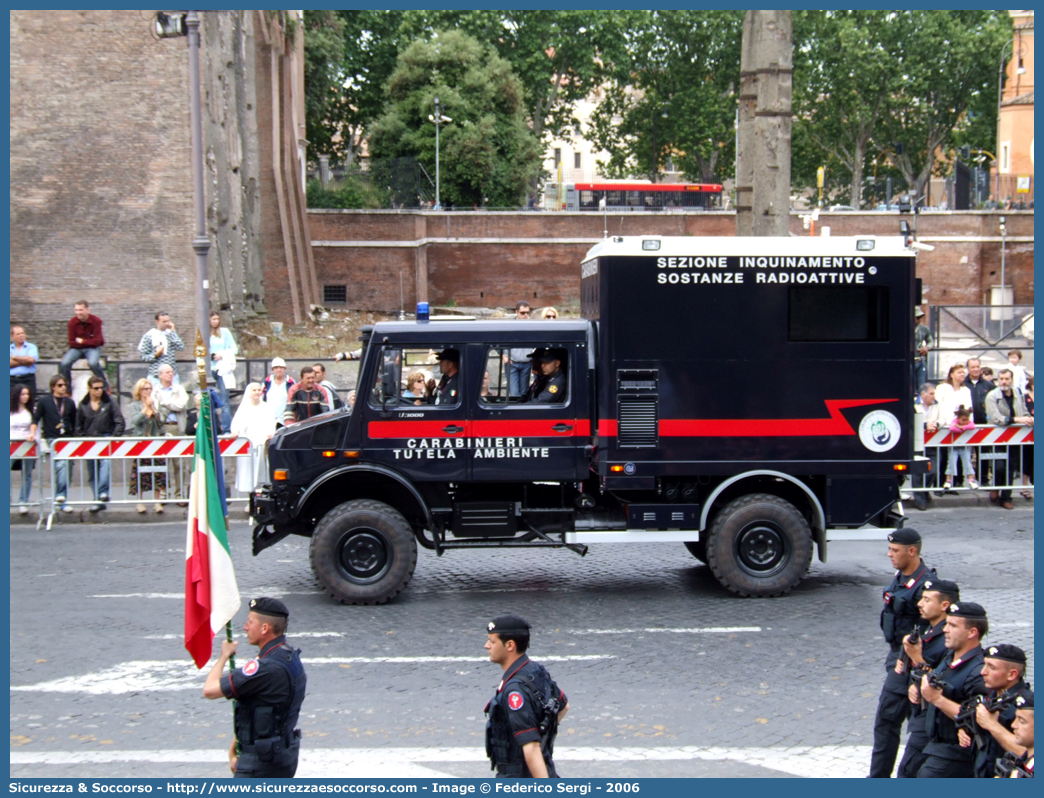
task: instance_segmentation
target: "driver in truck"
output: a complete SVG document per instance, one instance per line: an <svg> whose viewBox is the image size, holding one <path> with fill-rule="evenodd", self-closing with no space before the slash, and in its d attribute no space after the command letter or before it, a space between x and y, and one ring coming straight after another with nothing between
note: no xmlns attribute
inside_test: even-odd
<svg viewBox="0 0 1044 798"><path fill-rule="evenodd" d="M544 378L541 390L533 402L540 404L562 403L566 400L567 379L562 363L562 356L559 350L548 350L534 358L534 362L539 364Z"/></svg>

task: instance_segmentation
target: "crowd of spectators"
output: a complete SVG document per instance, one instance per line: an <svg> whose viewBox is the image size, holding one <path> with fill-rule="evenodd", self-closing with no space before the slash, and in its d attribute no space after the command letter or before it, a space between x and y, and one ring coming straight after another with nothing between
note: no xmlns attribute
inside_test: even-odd
<svg viewBox="0 0 1044 798"><path fill-rule="evenodd" d="M103 363L103 321L91 313L88 301L75 302L73 316L67 324L68 346L46 394L37 396L38 346L28 341L23 325L11 326L11 404L10 441L36 441L42 453L48 453L57 439L68 437L101 438L127 435L144 438L179 437L194 434L200 399L199 390L192 394L182 386L176 368L176 354L186 348L168 311L155 313L153 326L142 335L136 350L147 366L147 375L133 384L126 419L109 384ZM263 382L247 384L234 416L231 392L237 389L235 371L239 350L231 330L221 325L221 315L216 310L210 314L209 365L210 390L219 434L247 438L251 444L250 457L237 458L235 485L240 492L248 492L265 477L264 444L279 427L302 421L347 405L327 377L323 363L303 367L299 382L288 375L285 360L275 357ZM185 505L187 486L182 484L182 467L174 459L138 458L131 462L126 495L140 499L135 508L141 514L147 513L146 498L151 494L154 513L162 513L169 499ZM81 461L93 502L89 509L97 513L111 500L111 460L100 458ZM61 511L72 512L69 487L75 459L54 459L54 502ZM11 470L22 472L17 512L28 514L36 459L13 458ZM73 366L84 359L92 373L87 382L87 394L78 404L73 397Z"/></svg>
<svg viewBox="0 0 1044 798"><path fill-rule="evenodd" d="M980 425L1003 427L1014 425L1033 426L1033 379L1021 364L1022 351L1014 349L1007 353L1008 365L998 370L995 381L992 369L982 366L979 358L970 358L964 363L953 363L948 370L946 380L936 385L926 381L920 384L914 408L922 415L926 440L930 440L941 430L950 432L947 446L926 446L925 454L932 463L929 476L917 475L913 482L915 507L926 510L932 497L929 489L940 473L941 455L945 451L944 480L940 487L943 492L951 491L962 475L964 487L977 491L982 481L996 487L990 490L990 501L1005 509L1013 509L1012 488L1016 474L1021 475L1023 499L1032 499L1033 457L1032 445L1002 445L968 446L953 443Z"/></svg>

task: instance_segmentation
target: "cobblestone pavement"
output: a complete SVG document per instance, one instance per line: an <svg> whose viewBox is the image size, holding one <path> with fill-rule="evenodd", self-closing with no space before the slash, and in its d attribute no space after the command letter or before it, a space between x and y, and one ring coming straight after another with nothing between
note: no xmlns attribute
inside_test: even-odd
<svg viewBox="0 0 1044 798"><path fill-rule="evenodd" d="M310 686L301 719L305 751L299 776L489 776L483 753L483 706L499 679L499 669L484 660L485 622L503 611L521 612L535 625L530 654L547 665L573 703L558 742L561 771L568 776L858 776L866 773L885 648L877 624L881 590L891 578L883 542L834 543L827 564L815 562L807 579L786 598L757 600L730 597L680 544L594 545L585 559L564 551L453 551L440 559L422 549L413 583L394 604L374 608L338 606L321 593L310 572L307 541L296 537L252 558L247 525L235 522L230 536L243 597L280 594L292 609L289 640L303 649ZM230 705L201 698L204 674L195 670L182 646L185 524L181 523L69 525L44 533L22 525L11 530L11 776L222 776L231 730ZM925 560L990 612L992 642L1011 641L1033 651L1033 511L1021 505L1014 511L966 507L922 512L910 521L925 537Z"/></svg>

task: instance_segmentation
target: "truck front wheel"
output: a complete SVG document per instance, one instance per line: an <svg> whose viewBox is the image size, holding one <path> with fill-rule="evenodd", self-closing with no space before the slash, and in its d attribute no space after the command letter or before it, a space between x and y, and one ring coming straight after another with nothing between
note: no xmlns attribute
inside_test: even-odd
<svg viewBox="0 0 1044 798"><path fill-rule="evenodd" d="M380 502L368 500L354 500L339 505L325 515L313 532L310 548L311 564L317 579L330 596L345 604L368 605L382 604L399 594L411 580L417 561L417 544L410 525L397 510Z"/></svg>
<svg viewBox="0 0 1044 798"><path fill-rule="evenodd" d="M731 592L741 596L776 596L785 594L800 582L811 564L813 540L809 523L793 504L771 494L751 494L732 501L715 516L706 543L707 562L719 583Z"/></svg>

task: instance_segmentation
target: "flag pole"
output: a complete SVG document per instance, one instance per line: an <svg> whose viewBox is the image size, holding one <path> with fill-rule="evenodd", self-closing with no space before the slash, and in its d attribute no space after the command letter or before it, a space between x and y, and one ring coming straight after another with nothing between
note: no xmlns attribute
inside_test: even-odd
<svg viewBox="0 0 1044 798"><path fill-rule="evenodd" d="M210 400L207 382L207 352L201 329L197 328L197 332L194 352L197 366L197 376L200 389L200 411L198 423L204 424L214 440L215 422L216 418ZM233 630L230 618L225 625L226 639L229 643L233 642ZM229 657L228 663L230 675L235 671L235 654ZM233 734L236 735L235 718L236 700L233 698ZM221 467L217 451L215 451L215 469ZM227 513L224 517L226 531L229 527ZM237 753L239 752L239 742L237 737L236 741Z"/></svg>

